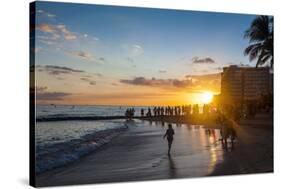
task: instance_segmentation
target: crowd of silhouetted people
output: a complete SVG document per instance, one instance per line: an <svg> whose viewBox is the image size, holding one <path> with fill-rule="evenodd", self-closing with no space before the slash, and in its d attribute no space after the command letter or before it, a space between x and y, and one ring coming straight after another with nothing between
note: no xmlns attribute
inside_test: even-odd
<svg viewBox="0 0 281 189"><path fill-rule="evenodd" d="M199 105L197 104L193 105L189 105L175 106L158 106L145 108L141 108L140 111L140 116L143 117L148 117L171 116L181 116L194 115L198 115L200 114ZM135 109L133 108L128 108L127 110L126 108L125 114L126 118L133 118L135 114ZM211 113L211 109L209 105L205 104L202 108L202 114L207 115L210 113Z"/></svg>
<svg viewBox="0 0 281 189"><path fill-rule="evenodd" d="M214 108L207 104L205 104L201 107L197 104L193 105L171 106L159 106L143 108L140 109L140 116L144 118L162 117L177 116L187 116L191 115L196 117L197 116L209 119L210 117L214 117L217 123L221 126L220 130L222 146L227 149L227 139L230 139L231 143L231 150L234 146L234 141L236 138L236 133L232 121L236 121L240 119L241 113L239 106L226 106L219 108L214 109ZM136 111L134 108L129 108L125 110L125 115L127 119L133 119Z"/></svg>
<svg viewBox="0 0 281 189"><path fill-rule="evenodd" d="M199 105L197 104L194 105L190 105L174 106L168 106L162 107L164 106L151 107L153 108L149 107L146 111L143 107L141 110L141 117L147 116L145 117L162 116L181 116L193 114L194 115L198 115L200 111L199 110ZM210 106L206 104L203 107L203 114L208 114L210 110Z"/></svg>
<svg viewBox="0 0 281 189"><path fill-rule="evenodd" d="M125 113L125 117L128 119L132 119L133 118L135 113L135 109L133 108L130 108L126 109Z"/></svg>

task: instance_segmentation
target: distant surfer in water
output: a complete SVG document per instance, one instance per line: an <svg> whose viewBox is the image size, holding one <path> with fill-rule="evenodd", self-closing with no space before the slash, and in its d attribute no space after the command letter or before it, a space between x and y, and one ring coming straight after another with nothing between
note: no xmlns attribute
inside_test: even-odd
<svg viewBox="0 0 281 189"><path fill-rule="evenodd" d="M170 155L171 146L173 141L173 135L175 134L171 124L170 125L169 123L168 128L166 131L165 136L164 134L163 138L167 137L168 145L168 155Z"/></svg>

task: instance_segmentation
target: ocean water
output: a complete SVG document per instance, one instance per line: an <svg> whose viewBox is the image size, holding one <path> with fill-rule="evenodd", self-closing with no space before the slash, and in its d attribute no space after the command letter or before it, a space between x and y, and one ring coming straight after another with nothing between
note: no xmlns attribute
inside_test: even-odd
<svg viewBox="0 0 281 189"><path fill-rule="evenodd" d="M122 133L126 132L130 127L143 126L150 126L147 123L139 120L135 120L132 122L121 119L113 120L88 121L84 120L67 120L61 121L37 121L35 125L36 153L36 173L40 174L44 172L73 162L90 153L94 152L104 145L110 142L115 137ZM95 116L123 116L127 108L131 108L133 107L105 106L71 106L37 105L36 108L36 118L48 120L47 118L63 118ZM141 108L147 109L149 107L134 107L136 111L135 115L139 115Z"/></svg>
<svg viewBox="0 0 281 189"><path fill-rule="evenodd" d="M135 107L129 106L81 106L61 105L37 105L36 108L36 118L40 119L41 118L50 118L71 117L85 117L94 116L92 117L99 116L124 116L125 112L127 108L134 108L135 110L135 114L136 116L140 116L140 109L143 108L147 110L148 108L149 107L141 106L133 106Z"/></svg>
<svg viewBox="0 0 281 189"><path fill-rule="evenodd" d="M67 164L76 160L83 156L96 150L103 145L108 143L113 138L128 128L129 123L123 120L85 121L76 121L37 121L35 125L36 156L36 172L39 173ZM127 107L107 106L71 106L37 105L36 108L36 118L54 118L67 117L104 116L110 116L123 115Z"/></svg>
<svg viewBox="0 0 281 189"><path fill-rule="evenodd" d="M36 173L41 173L45 171L50 170L57 167L65 165L79 159L83 156L88 154L98 149L103 145L106 144L121 133L127 130L129 123L122 120L116 120L112 121L63 121L41 122L37 122L35 128L36 150Z"/></svg>

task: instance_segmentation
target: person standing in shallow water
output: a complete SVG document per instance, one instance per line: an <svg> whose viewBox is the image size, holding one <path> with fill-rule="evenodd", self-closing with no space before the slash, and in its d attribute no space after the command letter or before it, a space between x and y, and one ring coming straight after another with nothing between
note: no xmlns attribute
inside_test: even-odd
<svg viewBox="0 0 281 189"><path fill-rule="evenodd" d="M173 141L173 135L175 134L171 124L168 124L168 129L166 131L165 136L164 134L163 138L167 137L168 145L168 155L170 155L171 146Z"/></svg>

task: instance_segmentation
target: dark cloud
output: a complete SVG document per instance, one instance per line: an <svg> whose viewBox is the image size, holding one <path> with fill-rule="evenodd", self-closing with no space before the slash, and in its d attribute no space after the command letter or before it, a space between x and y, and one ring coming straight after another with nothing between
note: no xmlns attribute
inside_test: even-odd
<svg viewBox="0 0 281 189"><path fill-rule="evenodd" d="M126 80L124 79L119 81L122 83L134 85L150 86L167 87L178 87L182 88L190 86L192 84L191 81L187 80L169 79L157 79L153 77L154 78L148 79L147 79L143 77L135 77L134 79L130 80Z"/></svg>
<svg viewBox="0 0 281 189"><path fill-rule="evenodd" d="M195 64L212 64L216 63L215 60L209 57L203 57L201 58L197 57L193 57L192 59L192 63Z"/></svg>
<svg viewBox="0 0 281 189"><path fill-rule="evenodd" d="M63 100L64 97L72 95L70 94L72 93L56 92L43 92L36 94L36 99L39 100Z"/></svg>
<svg viewBox="0 0 281 189"><path fill-rule="evenodd" d="M187 79L188 80L182 80L174 79L173 82L173 86L181 88L190 87L192 85L192 81Z"/></svg>
<svg viewBox="0 0 281 189"><path fill-rule="evenodd" d="M89 83L89 85L96 85L96 81L93 80L87 77L83 77L79 79L81 80Z"/></svg>
<svg viewBox="0 0 281 189"><path fill-rule="evenodd" d="M212 90L219 91L220 89L220 80L221 74L217 73L215 74L191 75L186 75L184 79L158 79L154 78L154 77L150 79L143 77L136 77L132 79L124 79L120 80L120 83L139 86L143 86L156 87L169 90L172 89L172 90L177 89L189 90L193 91L202 90Z"/></svg>
<svg viewBox="0 0 281 189"><path fill-rule="evenodd" d="M160 97L167 97L172 96L175 94L170 92L162 93L149 93L145 92L143 93L133 92L133 91L130 93L125 92L117 93L111 93L97 94L93 94L87 95L87 98L98 100L107 100L105 99L112 100L113 98L116 99L128 99L135 100L139 98L144 98L149 99L156 98L156 99Z"/></svg>
<svg viewBox="0 0 281 189"><path fill-rule="evenodd" d="M70 52L70 54L76 57L81 58L85 60L92 61L93 59L93 55L87 52L83 51L72 51L74 52Z"/></svg>
<svg viewBox="0 0 281 189"><path fill-rule="evenodd" d="M103 62L105 62L106 61L104 57L100 57L99 60Z"/></svg>
<svg viewBox="0 0 281 189"><path fill-rule="evenodd" d="M86 71L74 69L68 67L64 67L52 65L47 65L45 66L37 66L37 70L40 71L46 71L48 73L52 75L68 74L79 73L83 73Z"/></svg>
<svg viewBox="0 0 281 189"><path fill-rule="evenodd" d="M106 58L102 57L95 57L92 53L84 51L80 50L82 51L67 51L65 52L77 58L79 58L90 62L102 64L106 62Z"/></svg>

